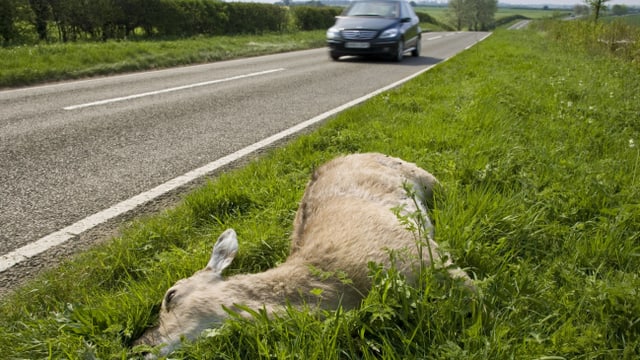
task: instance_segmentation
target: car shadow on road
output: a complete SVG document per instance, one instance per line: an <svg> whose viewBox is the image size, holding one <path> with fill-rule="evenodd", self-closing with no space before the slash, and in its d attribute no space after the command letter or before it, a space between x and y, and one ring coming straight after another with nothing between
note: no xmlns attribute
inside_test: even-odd
<svg viewBox="0 0 640 360"><path fill-rule="evenodd" d="M415 57L411 56L407 56L400 62L396 62L384 57L360 56L341 57L337 62L342 63L346 63L359 64L363 63L372 64L386 64L398 66L429 66L434 65L443 61L444 59L425 56Z"/></svg>

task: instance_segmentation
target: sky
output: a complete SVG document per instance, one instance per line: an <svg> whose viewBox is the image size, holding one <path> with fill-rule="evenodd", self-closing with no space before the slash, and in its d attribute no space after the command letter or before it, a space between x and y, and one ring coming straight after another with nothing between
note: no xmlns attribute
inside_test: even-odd
<svg viewBox="0 0 640 360"><path fill-rule="evenodd" d="M499 3L507 3L517 5L568 5L582 4L586 3L582 0L499 0ZM610 0L604 5L610 6L618 4L622 5L635 6L640 6L640 0Z"/></svg>
<svg viewBox="0 0 640 360"><path fill-rule="evenodd" d="M572 6L577 4L584 5L586 1L582 0L498 0L499 3L502 3L514 5L523 5L542 6L547 5L551 6L555 5ZM609 0L605 5L610 7L617 4L622 5L626 5L631 6L640 7L640 0ZM281 0L227 0L225 1L265 2L270 3L274 3ZM445 3L449 2L446 0L436 0ZM306 0L292 0L296 2ZM413 0L419 2L421 0Z"/></svg>

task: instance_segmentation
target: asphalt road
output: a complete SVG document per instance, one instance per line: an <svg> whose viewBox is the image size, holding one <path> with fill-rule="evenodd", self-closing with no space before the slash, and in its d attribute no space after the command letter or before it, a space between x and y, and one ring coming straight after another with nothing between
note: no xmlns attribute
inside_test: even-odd
<svg viewBox="0 0 640 360"><path fill-rule="evenodd" d="M356 99L415 74L452 56L484 38L488 33L428 33L423 36L423 52L420 58L407 57L402 63L348 58L335 62L330 60L325 48L141 73L62 83L0 92L0 293L19 278L27 276L59 256L78 250L76 243L81 237L86 245L103 238L119 223L117 219L102 225L102 230L90 236L73 236L64 246L53 248L31 258L7 262L12 254L50 234L175 178Z"/></svg>

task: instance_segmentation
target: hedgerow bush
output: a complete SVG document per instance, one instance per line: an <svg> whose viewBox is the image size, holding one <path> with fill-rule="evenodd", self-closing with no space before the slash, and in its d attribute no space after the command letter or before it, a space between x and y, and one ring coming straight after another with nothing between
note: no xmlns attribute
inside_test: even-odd
<svg viewBox="0 0 640 360"><path fill-rule="evenodd" d="M49 0L33 0L18 9L16 0L7 0L0 3L0 45L17 45L39 41L54 42L65 42L93 40L104 41L112 39L120 40L136 37L189 37L203 35L229 35L323 29L330 27L341 8L304 6L288 7L263 3L226 2L209 0L140 0L96 1L88 2L80 0L53 1Z"/></svg>
<svg viewBox="0 0 640 360"><path fill-rule="evenodd" d="M334 18L342 12L343 8L333 7L322 7L300 6L290 8L295 19L298 29L305 31L310 30L325 29L331 27L334 23L335 19Z"/></svg>

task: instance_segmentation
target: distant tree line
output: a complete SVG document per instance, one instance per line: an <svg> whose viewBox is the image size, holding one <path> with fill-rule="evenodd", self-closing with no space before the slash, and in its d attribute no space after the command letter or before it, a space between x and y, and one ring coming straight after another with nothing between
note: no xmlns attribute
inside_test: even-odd
<svg viewBox="0 0 640 360"><path fill-rule="evenodd" d="M619 16L630 14L631 10L628 6L619 4L613 5L610 10L604 5L608 0L585 0L585 4L583 5L578 4L574 6L573 11L576 16L589 16L592 12L595 20L596 20L600 17L601 13L609 11L610 15Z"/></svg>
<svg viewBox="0 0 640 360"><path fill-rule="evenodd" d="M613 5L611 9L611 14L616 16L620 16L629 14L630 12L630 10L628 6L624 5L616 4L617 5Z"/></svg>
<svg viewBox="0 0 640 360"><path fill-rule="evenodd" d="M307 30L327 28L332 24L334 17L341 12L340 8L301 6L292 8L270 4L250 3L228 3L217 0L0 0L0 37L4 43L13 43L41 41L63 41L125 39L132 36L145 37L186 37L200 35L256 34L302 29Z"/></svg>
<svg viewBox="0 0 640 360"><path fill-rule="evenodd" d="M456 29L459 30L467 29L473 31L482 31L489 30L495 27L495 15L497 11L498 0L449 0L449 16L450 20Z"/></svg>

